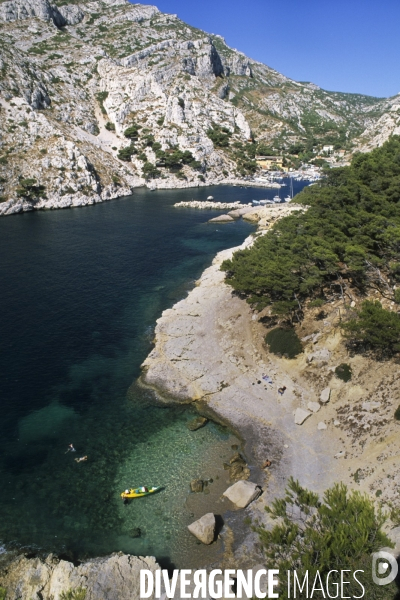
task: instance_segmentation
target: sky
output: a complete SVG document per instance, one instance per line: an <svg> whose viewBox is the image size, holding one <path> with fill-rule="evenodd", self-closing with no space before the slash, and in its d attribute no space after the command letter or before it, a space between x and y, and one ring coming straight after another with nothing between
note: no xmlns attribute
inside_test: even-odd
<svg viewBox="0 0 400 600"><path fill-rule="evenodd" d="M392 96L400 92L400 37L399 33L400 15L400 0L154 0L146 2L156 4L161 11L176 14L184 21L207 32L223 35L228 45L298 81L310 81L327 90L366 94L381 97Z"/></svg>

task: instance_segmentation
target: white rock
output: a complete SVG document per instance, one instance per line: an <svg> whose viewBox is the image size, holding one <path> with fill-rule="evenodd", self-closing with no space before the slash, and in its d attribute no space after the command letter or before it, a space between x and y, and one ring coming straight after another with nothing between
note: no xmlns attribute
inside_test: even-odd
<svg viewBox="0 0 400 600"><path fill-rule="evenodd" d="M227 215L220 215L209 220L208 222L211 223L215 223L213 222L220 223L229 222L233 222L234 220L231 216Z"/></svg>
<svg viewBox="0 0 400 600"><path fill-rule="evenodd" d="M230 487L224 492L223 496L227 497L229 500L239 508L244 508L259 496L261 492L261 488L254 483L247 481L241 481L243 480L237 482Z"/></svg>
<svg viewBox="0 0 400 600"><path fill-rule="evenodd" d="M320 430L326 430L327 428L327 424L326 426L325 422L322 421L318 423L317 429Z"/></svg>
<svg viewBox="0 0 400 600"><path fill-rule="evenodd" d="M334 458L339 459L337 458L341 458L345 456L345 452L343 451L341 451L337 453L334 457Z"/></svg>
<svg viewBox="0 0 400 600"><path fill-rule="evenodd" d="M381 407L381 402L374 401L368 402L368 401L362 403L362 410L365 411L369 412L379 408Z"/></svg>
<svg viewBox="0 0 400 600"><path fill-rule="evenodd" d="M189 531L203 543L208 545L212 543L214 539L215 533L215 527L216 523L214 513L207 513L202 517L188 526Z"/></svg>
<svg viewBox="0 0 400 600"><path fill-rule="evenodd" d="M315 402L309 402L307 406L307 407L311 412L315 413L319 411L321 407L321 406L319 403Z"/></svg>
<svg viewBox="0 0 400 600"><path fill-rule="evenodd" d="M331 389L328 387L323 390L322 391L320 395L320 401L324 404L328 403L330 399Z"/></svg>
<svg viewBox="0 0 400 600"><path fill-rule="evenodd" d="M302 425L305 421L312 413L308 411L301 408L297 408L295 412L295 423L298 425Z"/></svg>
<svg viewBox="0 0 400 600"><path fill-rule="evenodd" d="M355 301L352 301L350 305L351 308L354 308L356 305Z"/></svg>
<svg viewBox="0 0 400 600"><path fill-rule="evenodd" d="M60 560L53 555L46 559L19 556L8 564L6 572L2 573L2 585L7 588L7 597L29 599L34 598L59 599L66 590L84 587L87 591L86 600L140 600L140 570L145 569L150 570L153 574L160 568L153 557L136 557L126 554L115 553L111 556L91 559L76 566L65 560Z"/></svg>
<svg viewBox="0 0 400 600"><path fill-rule="evenodd" d="M340 425L340 421L336 420L334 420L334 426L339 426Z"/></svg>
<svg viewBox="0 0 400 600"><path fill-rule="evenodd" d="M323 349L318 350L313 353L309 354L306 359L307 363L311 363L313 361L318 361L318 363L322 365L327 363L329 361L331 353L325 348L321 348Z"/></svg>

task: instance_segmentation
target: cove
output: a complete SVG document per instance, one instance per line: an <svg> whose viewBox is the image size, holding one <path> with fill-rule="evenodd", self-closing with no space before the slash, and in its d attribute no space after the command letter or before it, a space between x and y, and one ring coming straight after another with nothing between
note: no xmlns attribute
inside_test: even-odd
<svg viewBox="0 0 400 600"><path fill-rule="evenodd" d="M200 558L202 550L185 528L201 511L208 512L209 501L223 481L223 466L238 441L228 430L211 423L197 432L190 432L186 424L195 416L191 408L155 406L152 392L133 385L140 372L140 365L151 348L154 324L161 312L183 297L219 250L238 245L255 229L243 221L222 225L205 223L220 212L172 208L175 201L205 199L211 192L218 201L249 200L274 196L275 190L220 187L209 189L159 191L137 190L132 197L84 208L22 214L0 219L1 284L0 345L1 416L0 425L0 541L8 547L25 547L36 551L64 553L80 558L120 551L166 559L187 567L184 557ZM162 493L123 505L119 495L123 488L142 485L163 485ZM210 493L195 501L189 491L190 480L197 477L211 478ZM77 464L73 459L87 454L88 462ZM65 453L69 443L73 443L77 454Z"/></svg>

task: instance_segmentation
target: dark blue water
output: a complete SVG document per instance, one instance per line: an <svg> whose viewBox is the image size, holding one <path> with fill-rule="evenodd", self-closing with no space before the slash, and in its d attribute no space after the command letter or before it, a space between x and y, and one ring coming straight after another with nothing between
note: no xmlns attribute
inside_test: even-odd
<svg viewBox="0 0 400 600"><path fill-rule="evenodd" d="M172 208L175 201L206 198L211 192L218 201L244 201L276 195L274 190L220 187L204 190L158 191L138 190L132 197L85 208L24 214L0 219L0 287L1 291L0 340L1 419L0 424L0 541L7 545L26 546L84 556L120 551L181 559L178 548L194 553L197 547L185 527L193 518L193 508L183 509L191 478L209 474L218 460L221 466L235 440L229 431L212 424L193 434L185 427L193 414L185 407L155 407L151 393L132 385L140 373L140 365L150 349L155 321L163 310L184 296L218 250L240 244L255 228L242 221L224 225L206 224L207 220L221 212ZM138 501L133 507L124 507L118 494L130 485L166 485L164 493ZM76 454L64 453L71 441L77 449ZM73 459L87 454L89 461L77 464Z"/></svg>

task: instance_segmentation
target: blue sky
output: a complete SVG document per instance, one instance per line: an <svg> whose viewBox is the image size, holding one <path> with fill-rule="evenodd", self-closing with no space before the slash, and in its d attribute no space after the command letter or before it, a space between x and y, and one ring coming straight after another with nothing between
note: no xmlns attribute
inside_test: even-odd
<svg viewBox="0 0 400 600"><path fill-rule="evenodd" d="M299 81L311 81L328 90L361 93L377 96L391 96L400 92L399 62L400 56L400 0L199 0L152 0L162 12L175 13L184 21L208 32L223 35L230 46L237 48L252 58L265 63L289 77Z"/></svg>

